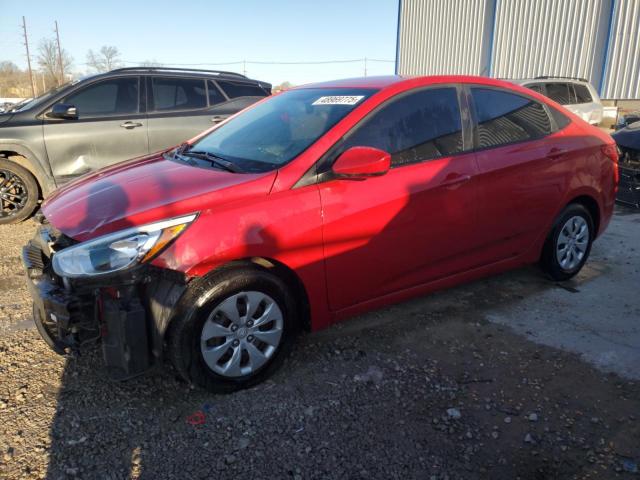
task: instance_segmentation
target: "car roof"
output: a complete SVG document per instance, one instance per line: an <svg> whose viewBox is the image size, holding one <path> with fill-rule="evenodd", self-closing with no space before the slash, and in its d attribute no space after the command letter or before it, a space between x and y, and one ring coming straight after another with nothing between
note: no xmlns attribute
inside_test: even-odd
<svg viewBox="0 0 640 480"><path fill-rule="evenodd" d="M207 78L231 80L245 82L257 83L261 85L272 85L267 82L249 78L242 74L234 72L226 71L198 69L165 67L125 67L98 74L87 76L90 78L103 78L115 75L151 75L155 74L168 75L184 75Z"/></svg>
<svg viewBox="0 0 640 480"><path fill-rule="evenodd" d="M360 77L315 83L303 85L295 88L299 89L314 88L363 88L382 89L393 86L400 86L404 85L408 88L433 84L452 83L469 83L513 89L514 85L508 81L481 76L461 75L416 76L410 76L390 75L388 76Z"/></svg>

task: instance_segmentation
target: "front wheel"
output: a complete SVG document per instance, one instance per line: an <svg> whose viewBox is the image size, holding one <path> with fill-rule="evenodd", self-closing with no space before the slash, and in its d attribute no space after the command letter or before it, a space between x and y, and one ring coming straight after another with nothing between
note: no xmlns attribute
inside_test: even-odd
<svg viewBox="0 0 640 480"><path fill-rule="evenodd" d="M544 271L554 280L562 281L573 277L582 269L589 255L595 234L593 220L589 212L582 204L571 204L565 208L556 221L545 243L541 260L541 265Z"/></svg>
<svg viewBox="0 0 640 480"><path fill-rule="evenodd" d="M11 224L20 222L28 218L33 213L37 206L39 198L39 191L37 182L33 175L27 170L21 166L8 160L0 159L0 224Z"/></svg>
<svg viewBox="0 0 640 480"><path fill-rule="evenodd" d="M189 382L216 393L227 393L254 385L264 380L277 369L292 345L299 321L296 317L295 299L290 294L285 284L277 277L262 269L248 269L224 271L203 280L186 294L177 311L169 336L170 356L178 372Z"/></svg>

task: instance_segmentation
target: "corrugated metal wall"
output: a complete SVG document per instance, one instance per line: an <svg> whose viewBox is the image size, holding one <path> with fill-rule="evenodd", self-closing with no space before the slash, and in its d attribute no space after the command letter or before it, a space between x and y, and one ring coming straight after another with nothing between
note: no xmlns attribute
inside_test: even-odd
<svg viewBox="0 0 640 480"><path fill-rule="evenodd" d="M502 78L527 78L542 75L585 77L600 91L602 98L617 99L640 99L640 0L399 0L400 6L396 72L407 75L428 74L468 74L489 75Z"/></svg>
<svg viewBox="0 0 640 480"><path fill-rule="evenodd" d="M500 0L497 7L491 76L502 78L529 78L541 75L556 75L589 78L596 87L600 84L606 36L608 32L608 16L611 8L609 0Z"/></svg>
<svg viewBox="0 0 640 480"><path fill-rule="evenodd" d="M493 10L494 0L458 0L454 2L437 0L402 0L398 40L399 48L397 71L403 75L464 74L487 75L490 50L490 27L493 21Z"/></svg>
<svg viewBox="0 0 640 480"><path fill-rule="evenodd" d="M611 25L611 34L608 47L607 62L601 95L603 98L618 99L640 99L640 0L616 0Z"/></svg>

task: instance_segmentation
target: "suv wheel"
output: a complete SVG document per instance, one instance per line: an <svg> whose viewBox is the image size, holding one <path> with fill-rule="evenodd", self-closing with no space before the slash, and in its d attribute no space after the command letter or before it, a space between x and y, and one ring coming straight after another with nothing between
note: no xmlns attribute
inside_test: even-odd
<svg viewBox="0 0 640 480"><path fill-rule="evenodd" d="M576 275L582 268L588 258L595 233L593 221L589 211L581 204L571 204L565 208L556 221L545 243L541 260L541 265L543 269L552 279L560 281L566 280Z"/></svg>
<svg viewBox="0 0 640 480"><path fill-rule="evenodd" d="M175 367L187 381L216 393L225 393L249 387L263 381L277 369L290 349L299 324L296 314L295 301L285 285L278 277L260 269L246 268L247 269L223 271L203 280L199 285L191 287L181 302L184 307L179 307L169 337L170 356Z"/></svg>
<svg viewBox="0 0 640 480"><path fill-rule="evenodd" d="M0 224L8 224L21 222L29 217L37 207L39 196L38 184L33 176L29 171L17 164L8 160L0 159Z"/></svg>

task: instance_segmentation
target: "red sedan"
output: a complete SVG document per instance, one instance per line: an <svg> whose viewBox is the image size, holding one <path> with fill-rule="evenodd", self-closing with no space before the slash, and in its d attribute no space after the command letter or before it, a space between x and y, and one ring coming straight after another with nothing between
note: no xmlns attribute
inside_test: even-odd
<svg viewBox="0 0 640 480"><path fill-rule="evenodd" d="M96 172L60 189L43 206L39 231L25 248L23 257L34 302L34 317L40 332L52 348L61 353L100 340L109 372L120 378L137 375L168 356L186 380L213 391L232 391L262 381L278 367L299 330L317 330L351 315L536 261L552 279L563 280L574 276L586 262L593 241L604 231L612 215L617 181L617 152L612 139L544 96L509 83L486 78L453 76L412 78L393 76L339 81L303 86L264 100L179 147Z"/></svg>

